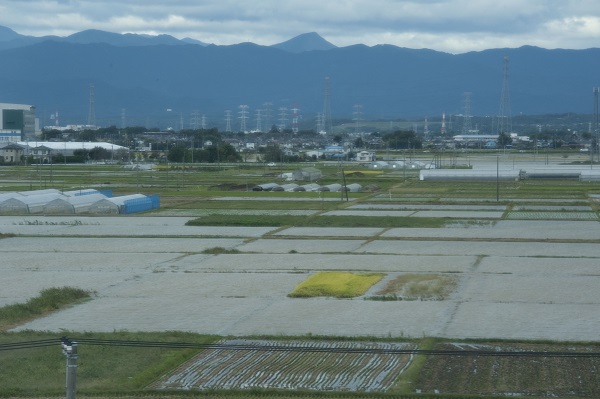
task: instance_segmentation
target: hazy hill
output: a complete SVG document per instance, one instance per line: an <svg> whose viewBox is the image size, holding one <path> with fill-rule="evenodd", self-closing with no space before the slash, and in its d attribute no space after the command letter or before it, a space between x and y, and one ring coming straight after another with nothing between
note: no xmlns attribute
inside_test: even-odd
<svg viewBox="0 0 600 399"><path fill-rule="evenodd" d="M336 46L326 40L315 32L312 32L299 35L287 41L273 45L272 47L291 52L298 53L306 51L323 50L330 50L336 48Z"/></svg>
<svg viewBox="0 0 600 399"><path fill-rule="evenodd" d="M574 50L549 50L533 47L498 49L455 55L429 50L417 50L385 45L371 47L360 45L311 51L328 42L313 33L273 46L261 46L249 43L229 46L191 45L170 37L151 40L164 40L166 44L134 45L141 37L131 37L128 45L123 44L126 37L117 37L121 44L96 43L112 39L106 32L87 31L70 37L84 43L73 43L62 40L41 40L33 44L0 50L0 102L35 104L41 117L59 111L62 123L87 123L90 83L94 83L96 120L100 124L121 124L121 110L126 109L127 123L178 127L183 118L185 127L189 127L191 113L196 110L207 117L210 125L223 125L225 110L232 110L232 127L239 127L238 108L241 103L250 107L248 126L254 128L256 111L268 102L272 104L272 123L277 123L279 108L299 107L302 116L301 123L314 127L317 113L323 110L324 78L330 76L331 105L334 116L351 118L354 105L362 104L363 118L439 117L442 113L459 114L464 111L464 92L471 92L471 114L476 115L494 115L498 113L503 79L503 57L510 56L510 101L513 115L564 112L591 113L593 106L592 88L599 85L596 68L600 59L600 49ZM14 34L0 29L0 40L15 41Z"/></svg>

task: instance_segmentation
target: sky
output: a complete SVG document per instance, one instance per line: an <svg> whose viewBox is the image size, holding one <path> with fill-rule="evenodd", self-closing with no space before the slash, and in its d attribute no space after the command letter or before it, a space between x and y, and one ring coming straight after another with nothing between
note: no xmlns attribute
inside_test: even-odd
<svg viewBox="0 0 600 399"><path fill-rule="evenodd" d="M21 34L35 36L54 35L65 36L87 29L97 29L117 33L168 34L180 39L188 37L207 43L223 45L251 42L262 45L271 45L285 41L303 33L316 32L335 46L388 44L415 49L426 48L455 54L494 48L512 48L529 45L552 49L556 48L577 49L600 47L600 2L596 0L319 0L50 0L1 0L0 5L0 25L8 27Z"/></svg>

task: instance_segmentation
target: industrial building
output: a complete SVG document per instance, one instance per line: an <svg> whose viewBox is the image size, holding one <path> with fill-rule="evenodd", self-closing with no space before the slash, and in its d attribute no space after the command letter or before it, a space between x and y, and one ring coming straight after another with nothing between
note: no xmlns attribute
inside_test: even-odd
<svg viewBox="0 0 600 399"><path fill-rule="evenodd" d="M20 104L0 103L0 143L5 142L13 142L30 140L34 140L39 129L39 120L35 116L35 107L31 105Z"/></svg>

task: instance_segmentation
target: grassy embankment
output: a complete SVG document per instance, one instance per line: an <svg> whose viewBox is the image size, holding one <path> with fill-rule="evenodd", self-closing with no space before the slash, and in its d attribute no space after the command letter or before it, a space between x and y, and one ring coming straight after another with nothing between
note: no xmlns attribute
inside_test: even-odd
<svg viewBox="0 0 600 399"><path fill-rule="evenodd" d="M25 303L20 303L8 305L0 308L0 331L5 331L11 327L63 308L86 300L90 297L90 293L81 289L70 287L64 287L60 288L51 288L45 289L36 297L30 299Z"/></svg>

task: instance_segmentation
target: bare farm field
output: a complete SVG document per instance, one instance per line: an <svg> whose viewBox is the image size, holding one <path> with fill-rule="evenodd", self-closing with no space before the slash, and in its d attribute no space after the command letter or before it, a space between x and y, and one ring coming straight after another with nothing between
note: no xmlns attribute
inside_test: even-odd
<svg viewBox="0 0 600 399"><path fill-rule="evenodd" d="M576 189L567 185L542 193L529 186L505 186L511 198L493 205L495 192L489 185L421 185L409 183L390 188L388 194L365 195L335 204L331 198L306 210L268 209L267 201L247 195L238 201L227 193L211 193L210 200L188 198L182 208L174 201L163 209L142 215L113 217L24 215L0 216L0 271L2 275L1 306L24 302L46 288L68 285L92 292L90 299L11 327L8 335L37 331L52 334L168 333L173 331L219 337L221 344L250 343L265 347L278 344L321 346L323 352L213 349L200 350L154 377L139 389L159 390L265 389L426 394L580 397L598 397L600 302L600 223L594 185ZM328 273L381 276L359 294L295 297L289 294L313 276ZM223 216L240 218L235 226L202 225L203 219ZM514 356L431 354L431 350L444 352L463 351L525 354ZM202 202L216 203L221 194L227 211L204 212ZM542 356L546 351L594 356ZM396 219L400 222L377 227L377 220ZM366 352L343 352L340 348L358 348ZM285 224L297 218L305 219L301 225ZM424 352L396 353L404 349Z"/></svg>

